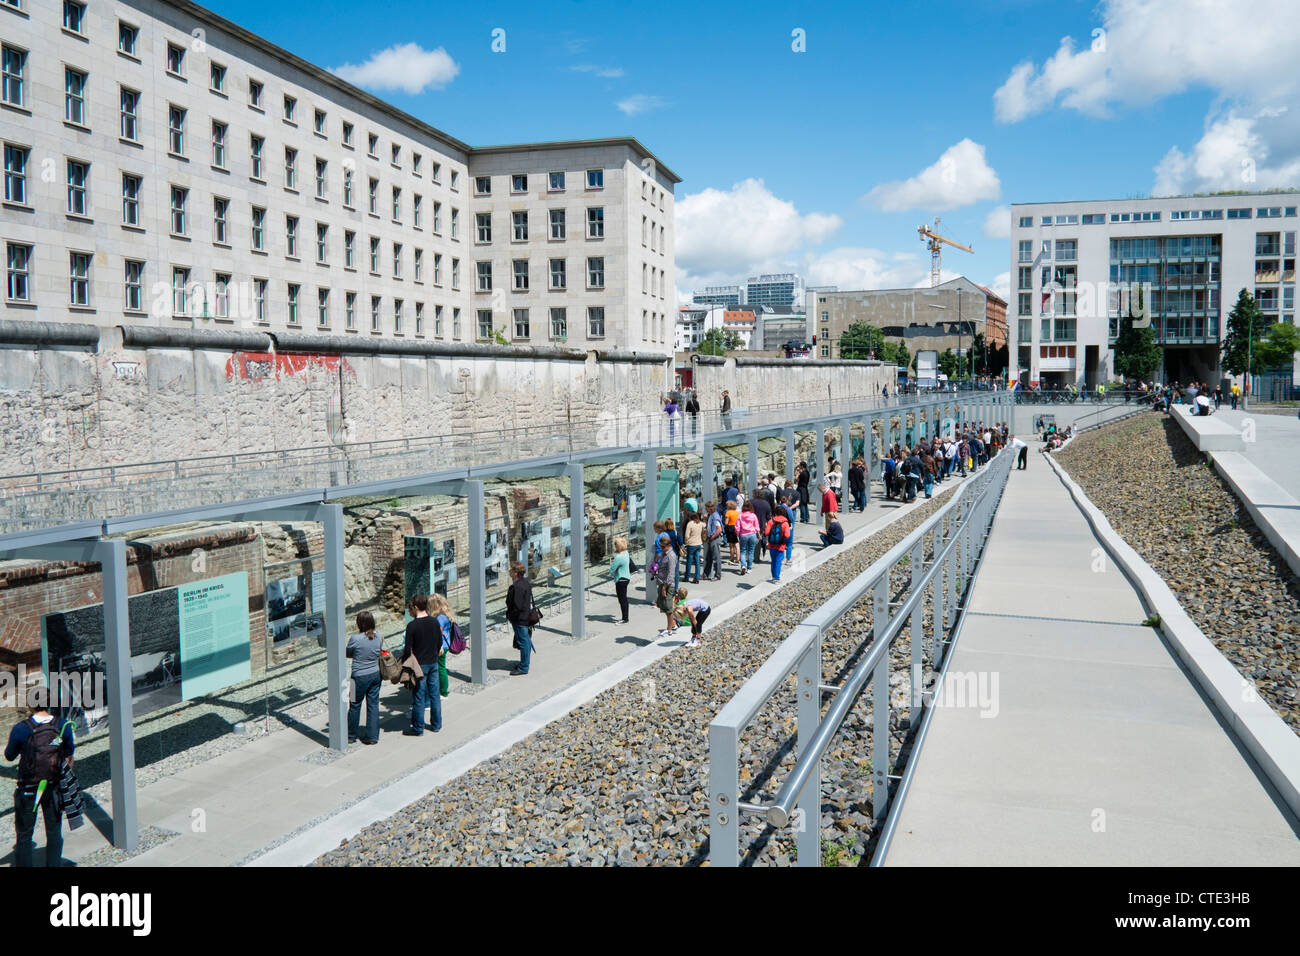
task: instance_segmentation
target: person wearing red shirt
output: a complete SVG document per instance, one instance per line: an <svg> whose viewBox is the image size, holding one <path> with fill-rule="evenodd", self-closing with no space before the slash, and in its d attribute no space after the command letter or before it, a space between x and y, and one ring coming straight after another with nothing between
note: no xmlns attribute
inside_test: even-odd
<svg viewBox="0 0 1300 956"><path fill-rule="evenodd" d="M826 528L829 532L830 524L837 512L838 508L837 498L827 478L822 478L818 485L822 494L821 503L821 513Z"/></svg>

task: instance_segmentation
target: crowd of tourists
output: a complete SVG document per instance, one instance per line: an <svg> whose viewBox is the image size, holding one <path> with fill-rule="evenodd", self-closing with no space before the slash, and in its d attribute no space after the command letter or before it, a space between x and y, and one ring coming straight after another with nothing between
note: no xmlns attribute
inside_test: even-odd
<svg viewBox="0 0 1300 956"><path fill-rule="evenodd" d="M950 435L922 439L913 446L893 445L882 460L882 474L887 498L905 503L915 502L922 492L925 498L932 498L934 485L955 475L963 477L989 462L1002 448L1019 441L1018 447L1024 447L1024 442L1016 439L1005 422L993 423L976 423Z"/></svg>

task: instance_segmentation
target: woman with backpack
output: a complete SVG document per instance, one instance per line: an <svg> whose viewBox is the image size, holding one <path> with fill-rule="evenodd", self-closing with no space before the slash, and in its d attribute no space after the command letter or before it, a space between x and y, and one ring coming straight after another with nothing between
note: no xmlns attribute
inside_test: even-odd
<svg viewBox="0 0 1300 956"><path fill-rule="evenodd" d="M512 562L509 570L512 580L507 593L506 602L507 621L511 624L514 634L514 647L520 651L520 661L511 672L511 676L526 676L529 672L533 646L530 620L533 604L531 585L527 578L524 566L518 562Z"/></svg>
<svg viewBox="0 0 1300 956"><path fill-rule="evenodd" d="M443 595L436 593L429 597L431 610L435 615L442 634L442 651L438 659L439 671L439 682L441 697L449 697L449 676L446 664L447 654L452 642L455 617L447 598Z"/></svg>
<svg viewBox="0 0 1300 956"><path fill-rule="evenodd" d="M63 843L62 828L63 803L58 789L64 761L71 761L75 747L71 720L60 724L49 710L50 688L41 685L28 692L31 714L12 728L4 753L6 761L19 760L17 785L14 793L15 867L33 867L33 836L39 807L43 816L46 836L45 863L47 867L61 867Z"/></svg>
<svg viewBox="0 0 1300 956"><path fill-rule="evenodd" d="M352 659L352 691L347 720L349 744L359 739L360 713L363 699L366 705L366 736L360 739L364 745L377 745L379 733L379 698L382 681L379 668L379 660L383 642L376 632L374 617L369 611L358 613L356 620L357 633L349 638L345 651L346 657Z"/></svg>
<svg viewBox="0 0 1300 956"><path fill-rule="evenodd" d="M786 516L783 511L777 510L767 523L763 531L768 547L770 558L771 580L774 584L779 582L781 569L791 537L792 530Z"/></svg>

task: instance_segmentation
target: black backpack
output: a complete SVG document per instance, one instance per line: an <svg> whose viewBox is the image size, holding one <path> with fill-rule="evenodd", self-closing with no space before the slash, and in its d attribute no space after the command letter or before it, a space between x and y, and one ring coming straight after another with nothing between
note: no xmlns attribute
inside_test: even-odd
<svg viewBox="0 0 1300 956"><path fill-rule="evenodd" d="M56 719L41 724L29 718L31 733L24 745L19 762L19 781L21 786L34 786L43 780L57 784L60 778L62 760L61 733Z"/></svg>

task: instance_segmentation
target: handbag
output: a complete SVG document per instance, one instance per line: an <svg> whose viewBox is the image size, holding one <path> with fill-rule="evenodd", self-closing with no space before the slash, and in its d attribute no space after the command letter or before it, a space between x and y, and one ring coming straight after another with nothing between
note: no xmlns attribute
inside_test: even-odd
<svg viewBox="0 0 1300 956"><path fill-rule="evenodd" d="M533 627L540 623L543 617L542 612L537 607L535 603L530 596L530 610L527 619L529 627Z"/></svg>
<svg viewBox="0 0 1300 956"><path fill-rule="evenodd" d="M378 659L380 675L382 680L396 682L400 678L401 670L401 664L391 652L387 650L382 650Z"/></svg>

